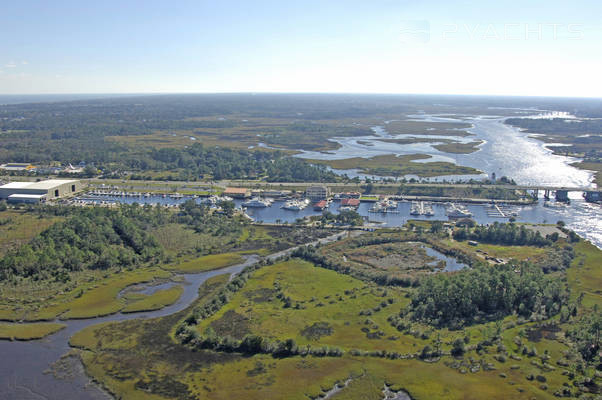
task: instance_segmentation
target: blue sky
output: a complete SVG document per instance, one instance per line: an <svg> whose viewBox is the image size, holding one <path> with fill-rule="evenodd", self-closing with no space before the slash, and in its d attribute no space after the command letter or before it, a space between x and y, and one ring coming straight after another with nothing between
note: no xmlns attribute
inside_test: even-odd
<svg viewBox="0 0 602 400"><path fill-rule="evenodd" d="M503 2L445 1L242 1L64 1L20 1L4 1L0 18L0 94L71 93L244 92L330 92L486 94L602 97L602 2L592 0L556 1L507 0Z"/></svg>

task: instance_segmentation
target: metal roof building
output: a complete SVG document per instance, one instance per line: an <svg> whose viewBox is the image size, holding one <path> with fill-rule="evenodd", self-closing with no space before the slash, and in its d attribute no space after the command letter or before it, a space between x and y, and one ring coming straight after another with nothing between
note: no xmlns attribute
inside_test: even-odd
<svg viewBox="0 0 602 400"><path fill-rule="evenodd" d="M46 195L40 194L11 194L13 195L9 195L7 199L8 203L40 203L45 201Z"/></svg>
<svg viewBox="0 0 602 400"><path fill-rule="evenodd" d="M7 199L12 195L43 195L46 200L56 199L72 195L78 192L82 189L82 183L78 180L69 180L53 179L39 182L13 182L0 186L0 199Z"/></svg>

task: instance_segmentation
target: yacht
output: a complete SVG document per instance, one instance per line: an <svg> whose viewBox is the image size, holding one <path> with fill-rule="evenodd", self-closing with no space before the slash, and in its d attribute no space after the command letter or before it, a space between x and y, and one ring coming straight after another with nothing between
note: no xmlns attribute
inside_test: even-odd
<svg viewBox="0 0 602 400"><path fill-rule="evenodd" d="M429 216L434 216L435 214L435 213L431 204L429 203L425 203L424 208L424 215Z"/></svg>
<svg viewBox="0 0 602 400"><path fill-rule="evenodd" d="M447 209L447 216L450 218L467 218L472 217L472 213L467 209L463 206L452 203L451 203L449 207Z"/></svg>
<svg viewBox="0 0 602 400"><path fill-rule="evenodd" d="M373 206L368 210L371 212L381 212L385 213L392 212L396 212L398 205L399 204L395 201L391 200L386 199L388 200L384 200L374 203Z"/></svg>
<svg viewBox="0 0 602 400"><path fill-rule="evenodd" d="M258 197L255 197L250 200L243 203L242 202L242 206L246 207L261 208L269 207L272 203L270 201L266 199L262 199Z"/></svg>
<svg viewBox="0 0 602 400"><path fill-rule="evenodd" d="M388 210L396 210L398 206L398 204L397 202L393 200L388 199L384 201L383 200L382 205Z"/></svg>
<svg viewBox="0 0 602 400"><path fill-rule="evenodd" d="M422 215L423 213L422 207L422 203L420 202L413 201L411 204L411 208L410 213L412 215Z"/></svg>
<svg viewBox="0 0 602 400"><path fill-rule="evenodd" d="M289 200L282 206L281 207L282 209L294 211L299 211L307 207L310 201L306 200L299 201L297 200Z"/></svg>
<svg viewBox="0 0 602 400"><path fill-rule="evenodd" d="M374 203L372 207L369 210L369 212L384 212L386 209L381 203L377 202L378 203Z"/></svg>

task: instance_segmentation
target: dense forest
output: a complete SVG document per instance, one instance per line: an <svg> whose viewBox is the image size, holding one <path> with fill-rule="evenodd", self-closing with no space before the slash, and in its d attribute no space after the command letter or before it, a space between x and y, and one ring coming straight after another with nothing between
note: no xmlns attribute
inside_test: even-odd
<svg viewBox="0 0 602 400"><path fill-rule="evenodd" d="M38 213L42 217L46 215L59 215L65 217L64 221L54 224L37 236L29 243L9 252L0 259L0 279L29 278L36 280L51 279L64 281L69 280L69 273L86 269L131 268L154 264L164 259L163 250L154 237L149 233L152 229L171 223L181 224L198 232L215 236L240 235L246 221L240 217L213 212L206 206L197 204L191 200L182 205L178 213L156 206L123 205L115 209L96 207L89 208L42 206L33 208L30 212Z"/></svg>
<svg viewBox="0 0 602 400"><path fill-rule="evenodd" d="M87 269L107 269L113 266L118 266L126 268L154 262L160 259L162 251L154 238L146 233L143 222L127 212L127 208L122 210L111 210L99 208L72 209L71 216L64 221L56 223L36 237L30 243L10 252L0 259L0 279L9 279L16 276L38 279L53 278L66 281L69 272Z"/></svg>
<svg viewBox="0 0 602 400"><path fill-rule="evenodd" d="M455 230L453 234L454 239L459 240L464 240L468 239L493 244L516 245L523 245L544 246L552 244L552 237L548 238L544 238L539 232L527 229L524 225L508 224L498 223L497 221L490 225L479 225L472 229L468 228L460 229Z"/></svg>
<svg viewBox="0 0 602 400"><path fill-rule="evenodd" d="M488 266L480 266L454 274L437 274L423 280L412 298L411 307L407 309L413 319L426 322L439 327L446 326L458 329L466 324L501 318L516 312L525 319L537 314L547 318L559 313L563 304L568 301L568 294L564 285L557 277L544 274L540 268L526 263L516 264L509 263L492 268Z"/></svg>
<svg viewBox="0 0 602 400"><path fill-rule="evenodd" d="M209 176L216 180L252 177L265 177L270 181L276 182L321 181L337 181L337 175L322 166L314 166L300 159L288 157L279 152L249 151L215 147L207 148L200 143L196 143L184 149L166 148L151 151L148 159L142 158L129 161L131 167L143 171L149 169L171 171L180 169L185 170L189 178Z"/></svg>

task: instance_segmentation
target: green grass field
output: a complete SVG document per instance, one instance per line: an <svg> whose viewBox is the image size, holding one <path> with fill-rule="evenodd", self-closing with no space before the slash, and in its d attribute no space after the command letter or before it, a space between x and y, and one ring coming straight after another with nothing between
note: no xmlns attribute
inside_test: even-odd
<svg viewBox="0 0 602 400"><path fill-rule="evenodd" d="M426 343L411 336L395 342L389 339L393 336L398 336L398 332L385 321L389 315L398 311L407 301L395 288L384 290L373 285L367 285L360 280L331 271L314 267L311 263L296 259L290 261L263 268L255 273L243 290L234 295L230 302L211 318L203 321L196 327L201 334L209 328L213 329L219 336L234 335L239 339L247 333L253 333L274 339L284 340L292 337L301 346L327 345L350 349L399 351L405 353L416 351L416 346ZM386 306L369 317L359 315L360 310L373 310L384 302ZM285 307L283 301L277 297L279 291L274 287L280 287L284 297L290 297L292 303L291 307ZM320 324L327 324L328 335L322 335L319 328ZM386 302L390 298L397 300L393 305ZM371 319L374 323L366 324L366 319ZM366 341L367 336L375 336L371 339Z"/></svg>
<svg viewBox="0 0 602 400"><path fill-rule="evenodd" d="M467 143L453 142L442 144L434 145L433 147L440 151L449 153L460 154L469 154L477 151L479 148L478 146L485 142L481 140L475 141Z"/></svg>
<svg viewBox="0 0 602 400"><path fill-rule="evenodd" d="M2 288L3 302L0 306L0 320L16 321L20 320L29 321L43 321L57 318L66 319L89 318L115 313L123 309L127 303L125 299L118 298L119 292L129 286L158 279L165 279L171 277L172 273L155 267L156 268L142 268L138 270L117 272L117 271L83 274L67 291L60 291L48 289L41 291L35 289L34 294L46 293L47 297L38 297L27 302L20 299L28 296L27 286L15 289L7 288Z"/></svg>
<svg viewBox="0 0 602 400"><path fill-rule="evenodd" d="M39 339L65 328L65 324L55 323L36 323L22 324L0 323L0 339L9 340L30 340Z"/></svg>
<svg viewBox="0 0 602 400"><path fill-rule="evenodd" d="M239 253L224 253L222 254L215 254L201 257L191 260L172 265L165 265L164 268L173 271L188 273L195 273L217 269L241 263L245 260Z"/></svg>
<svg viewBox="0 0 602 400"><path fill-rule="evenodd" d="M387 155L377 156L370 158L363 158L359 157L337 160L309 160L313 163L327 165L336 169L358 169L364 173L376 175L385 175L400 176L410 174L416 175L422 177L427 177L449 175L478 174L482 173L474 168L461 166L445 162L413 162L416 160L423 160L431 157L423 154L412 154L398 157L394 155Z"/></svg>
<svg viewBox="0 0 602 400"><path fill-rule="evenodd" d="M567 272L567 277L573 299L583 295L582 304L588 308L597 305L602 305L602 252L589 242L583 240L575 245L576 256L571 267Z"/></svg>
<svg viewBox="0 0 602 400"><path fill-rule="evenodd" d="M474 252L481 257L488 256L504 259L511 259L524 260L533 259L544 254L546 250L545 248L530 246L508 246L479 243L475 246L469 245L467 241L457 241L450 239L443 242L453 248L457 248L466 251ZM475 252L480 249L479 253Z"/></svg>
<svg viewBox="0 0 602 400"><path fill-rule="evenodd" d="M128 303L120 312L127 313L158 310L174 303L180 298L184 290L181 286L175 286L171 288L157 291L150 295L136 293L132 293L124 296Z"/></svg>
<svg viewBox="0 0 602 400"><path fill-rule="evenodd" d="M565 368L557 364L564 356L567 347L561 335L550 333L536 323L517 324L516 316L506 317L499 325L501 332L500 344L484 345L483 350L475 351L475 344L490 337L497 327L495 322L471 326L460 331L436 330L425 325L415 324L411 330L419 333L398 332L387 324L386 317L408 304L404 291L379 287L295 259L259 269L222 309L198 325L199 332L209 327L218 333L257 333L272 338L294 338L299 345L323 346L394 351L408 354L419 353L425 345L435 346L439 336L443 353L442 358L427 362L416 359L390 359L366 355L352 356L348 350L342 357L299 356L278 358L263 354L246 357L240 355L202 350L191 351L173 340L173 328L190 310L164 318L103 324L85 329L71 339L71 345L81 348L86 371L124 399L154 398L253 399L281 398L294 399L314 398L351 378L350 382L333 399L381 399L385 383L395 390L405 389L414 399L553 399L555 392L572 385ZM222 276L209 281L201 289L201 303L208 301L228 279ZM449 356L452 341L465 336L469 338L466 355L455 357ZM359 311L378 304L381 299L390 297L396 301L369 316L360 316ZM526 355L521 352L522 345L537 348L537 355ZM327 322L330 330L312 330L316 322ZM291 298L292 307L285 307L277 292ZM367 335L381 330L386 333L384 337ZM530 374L539 378L529 380Z"/></svg>

